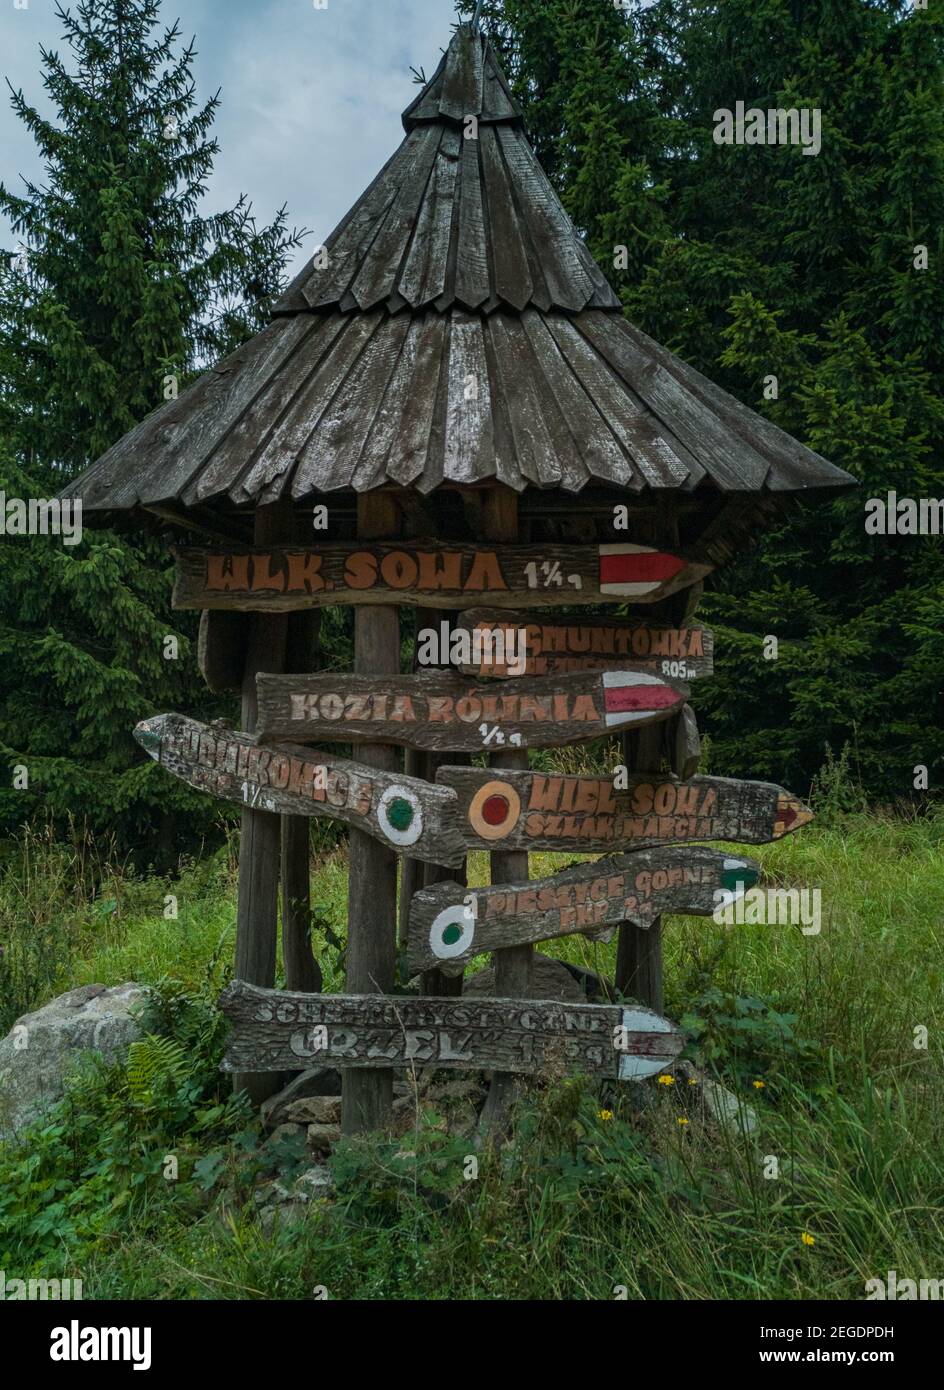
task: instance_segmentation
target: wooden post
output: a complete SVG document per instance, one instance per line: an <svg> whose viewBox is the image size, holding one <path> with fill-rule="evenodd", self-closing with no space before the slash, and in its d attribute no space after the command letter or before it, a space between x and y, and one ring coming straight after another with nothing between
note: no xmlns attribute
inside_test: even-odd
<svg viewBox="0 0 944 1390"><path fill-rule="evenodd" d="M281 867L282 947L286 990L313 993L322 991L322 973L311 947L310 850L311 818L286 814L281 817ZM317 643L321 620L321 610L295 611L289 615L285 663L289 672L312 672L318 667Z"/></svg>
<svg viewBox="0 0 944 1390"><path fill-rule="evenodd" d="M434 996L457 997L462 994L463 974L449 976L434 968L423 972L421 991L423 995ZM429 863L419 865L420 880L417 886L427 887L446 881L455 881L463 884L467 883L467 860L461 870ZM421 769L418 775L429 781L434 781L437 767L448 763L456 765L469 759L460 754L424 753L422 757Z"/></svg>
<svg viewBox="0 0 944 1390"><path fill-rule="evenodd" d="M646 928L625 921L619 928L615 985L623 996L631 996L660 1014L663 1008L662 926L661 917L656 917ZM660 763L663 734L662 724L645 726L635 735L623 735L623 755L628 767L633 756L632 745L636 744L634 772L657 771Z"/></svg>
<svg viewBox="0 0 944 1390"><path fill-rule="evenodd" d="M419 861L403 859L401 871L401 941L406 941L410 901L413 892L422 887L449 880L467 883L467 869L464 865L461 870ZM434 781L437 767L446 763L461 764L468 758L456 753L442 754L421 751L412 758L407 757L406 766L417 776L430 782ZM421 990L424 995L454 997L462 994L462 976L446 976L436 968L423 972ZM454 626L458 613L419 607L415 611L415 635L428 627L438 629L444 621ZM409 895L404 903L407 890Z"/></svg>
<svg viewBox="0 0 944 1390"><path fill-rule="evenodd" d="M398 939L401 945L405 945L408 933L409 909L412 896L424 883L424 866L422 861L412 856L406 855L400 858ZM428 778L427 761L424 751L407 748L404 754L404 770L406 774L420 778ZM413 610L414 643L423 627L440 622L444 615L436 611L418 607ZM414 649L414 671L417 669Z"/></svg>
<svg viewBox="0 0 944 1390"><path fill-rule="evenodd" d="M615 980L617 992L635 998L648 1007L661 1014L664 1006L662 934L662 917L656 917L647 929L630 923L623 923L619 928ZM661 723L642 728L635 734L625 734L622 739L624 762L631 772L657 772L661 764L664 733ZM658 618L673 619L681 624L691 620L705 586L700 581L688 590L657 605L655 612ZM678 542L677 521L673 525L673 544Z"/></svg>
<svg viewBox="0 0 944 1390"><path fill-rule="evenodd" d="M347 964L346 987L349 994L391 994L396 974L397 858L394 852L361 831L350 830ZM343 1078L342 1133L346 1135L380 1129L389 1123L392 1111L393 1071L388 1068L350 1069ZM355 673L382 675L399 673L400 639L398 606L359 605L355 617ZM358 496L358 538L363 540L393 538L397 529L397 510L390 496L378 491ZM397 748L389 744L360 744L356 758L364 765L389 772L398 770Z"/></svg>
<svg viewBox="0 0 944 1390"><path fill-rule="evenodd" d="M496 996L510 998L527 998L530 987L533 947L528 945L505 950L495 954ZM484 505L485 540L513 544L518 538L517 495L511 490L495 488L486 492ZM529 873L529 860L527 851L502 851L490 853L490 877L492 883L526 881ZM526 750L509 749L494 752L490 758L490 765L500 769L528 769L528 754Z"/></svg>
<svg viewBox="0 0 944 1390"><path fill-rule="evenodd" d="M530 997L533 947L525 944L494 953L495 981L495 997L522 999ZM518 496L511 490L492 488L485 493L483 509L484 540L512 543L518 540ZM486 1132L496 1133L503 1127L519 1083L515 1074L495 1072L481 1118L481 1125ZM490 879L493 884L528 881L529 873L528 852L519 850L490 853ZM529 763L527 750L512 750L495 751L490 758L490 765L500 769L527 769Z"/></svg>
<svg viewBox="0 0 944 1390"><path fill-rule="evenodd" d="M400 861L399 880L398 941L400 946L404 946L408 940L409 910L413 895L423 884L423 862L411 856L401 856ZM405 748L404 753L404 774L414 777L424 776L422 769L425 754L420 750Z"/></svg>
<svg viewBox="0 0 944 1390"><path fill-rule="evenodd" d="M241 816L235 963L235 978L260 986L272 987L275 981L280 845L280 817L272 812L244 809ZM282 671L288 623L287 614L260 612L251 615L241 703L241 727L250 733L256 725L256 673ZM255 509L254 544L261 546L276 544L290 534L291 504L282 502ZM234 1074L234 1089L246 1091L254 1104L259 1104L279 1088L279 1073Z"/></svg>
<svg viewBox="0 0 944 1390"><path fill-rule="evenodd" d="M299 992L316 993L321 991L323 983L322 972L311 947L310 854L310 819L300 816L284 815L281 819L282 945L286 989Z"/></svg>

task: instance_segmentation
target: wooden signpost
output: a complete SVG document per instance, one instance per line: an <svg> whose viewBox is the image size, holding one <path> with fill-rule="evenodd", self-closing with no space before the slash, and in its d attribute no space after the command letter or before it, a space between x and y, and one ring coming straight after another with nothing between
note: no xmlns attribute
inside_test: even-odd
<svg viewBox="0 0 944 1390"><path fill-rule="evenodd" d="M808 808L778 786L698 776L699 737L686 686L713 673L713 634L693 621L704 580L778 511L784 495L853 482L631 327L542 174L479 21L478 4L471 25L459 25L442 64L404 115L408 139L352 210L332 244L330 272L305 271L275 307L275 320L126 436L67 490L103 512L147 510L203 537L202 547L176 550L175 607L201 612L198 664L211 691L240 691L242 733L167 713L137 725L140 744L175 777L242 806L235 974L224 1005L235 1026L226 1065L257 1102L314 1058L344 1068L342 1133L379 1130L392 1121L393 1068L425 1064L495 1072L480 1126L499 1130L521 1074L567 1066L607 1078L651 1076L681 1050L681 1033L662 1018L659 913L704 911L729 877L754 867L689 841L769 842L812 819ZM614 984L621 998L639 998L649 1010L534 1002L533 942L575 931L601 933L623 923ZM310 816L349 825L345 996L319 996L310 943ZM528 748L548 748L618 733L631 782L530 771ZM321 609L355 604L352 672L315 675L314 637ZM397 997L397 856L404 857L410 959L424 970L423 997ZM494 949L494 1000L436 995L472 950ZM401 676L401 608L410 606L440 634L412 677ZM529 851L626 854L529 884ZM466 893L456 884L468 849L489 851L491 888ZM301 746L339 741L357 745L357 763ZM278 921L290 990L275 994ZM522 654L480 641L489 631L523 640ZM483 142L462 141L457 122L480 124ZM569 617L608 604L633 616Z"/></svg>
<svg viewBox="0 0 944 1390"><path fill-rule="evenodd" d="M663 1070L681 1051L686 1040L680 1030L656 1013L637 1006L564 1004L558 1001L366 995L313 995L264 989L236 980L225 989L219 1004L232 1024L223 1069L241 1072L296 1070L316 1064L342 1068L436 1068L526 1073L578 1072L615 1080L638 1080Z"/></svg>
<svg viewBox="0 0 944 1390"><path fill-rule="evenodd" d="M670 765L674 775L683 780L694 777L698 770L701 753L701 742L695 713L690 705L685 703L675 722L674 735L670 749Z"/></svg>
<svg viewBox="0 0 944 1390"><path fill-rule="evenodd" d="M680 710L689 693L687 687L644 670L582 673L493 684L475 684L450 672L426 671L409 676L293 675L263 674L258 677L258 734L262 739L290 737L304 741L387 741L435 751L476 751L499 748L557 747L663 719Z"/></svg>
<svg viewBox="0 0 944 1390"><path fill-rule="evenodd" d="M536 620L533 615L472 610L461 613L449 643L458 653L456 664L461 672L481 678L500 678L514 675L541 676L559 675L574 671L634 669L651 670L668 679L689 681L713 674L713 633L698 625L675 627L609 618L546 617ZM516 650L519 642L523 643L524 669L509 670L508 653Z"/></svg>
<svg viewBox="0 0 944 1390"><path fill-rule="evenodd" d="M239 690L244 676L249 642L249 626L252 620L249 616L236 612L204 610L200 616L197 657L200 674L211 691L218 693Z"/></svg>
<svg viewBox="0 0 944 1390"><path fill-rule="evenodd" d="M455 608L472 600L504 607L536 607L609 601L656 602L701 580L713 568L651 547L627 543L576 546L511 544L498 546L403 542L324 545L317 548L213 551L184 548L176 551L177 566L173 605L180 609L285 610L327 604L420 604L427 607Z"/></svg>
<svg viewBox="0 0 944 1390"><path fill-rule="evenodd" d="M465 853L456 825L454 792L418 779L375 770L352 761L289 745L261 746L251 736L222 727L208 726L178 714L165 714L141 722L134 731L136 739L161 766L194 787L258 811L336 819L361 830L392 849L426 861L458 867Z"/></svg>
<svg viewBox="0 0 944 1390"><path fill-rule="evenodd" d="M476 954L583 932L608 939L617 925L626 920L645 927L663 912L705 916L734 901L757 882L760 870L755 863L701 846L640 851L577 865L545 879L470 889L449 881L419 890L412 898L409 917L408 968L411 975L436 967L447 975L461 972Z"/></svg>
<svg viewBox="0 0 944 1390"><path fill-rule="evenodd" d="M795 797L772 783L695 776L687 781L651 776L630 776L627 791L615 791L613 779L510 771L498 776L487 770L445 766L437 771L437 782L456 791L460 834L469 848L501 848L592 853L615 849L639 849L694 840L718 840L765 844L812 820L812 812Z"/></svg>

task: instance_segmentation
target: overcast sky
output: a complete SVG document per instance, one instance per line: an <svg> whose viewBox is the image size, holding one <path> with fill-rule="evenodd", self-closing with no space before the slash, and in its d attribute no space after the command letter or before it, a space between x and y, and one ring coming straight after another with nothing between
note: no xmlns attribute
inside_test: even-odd
<svg viewBox="0 0 944 1390"><path fill-rule="evenodd" d="M180 19L183 39L196 35L198 55L194 66L199 96L204 99L220 87L222 100L214 129L221 146L207 200L208 209L229 206L242 191L252 199L259 222L267 221L284 201L292 223L314 231L295 261L299 267L342 217L404 137L399 115L416 94L410 64L432 74L449 39L455 16L455 0L328 0L326 9L315 9L313 0L163 0L162 21ZM0 72L44 112L48 110L40 80L39 45L65 50L53 0L18 0L27 8L14 9L14 0L0 0ZM41 181L42 168L28 133L3 99L0 104L0 177L14 191L21 189L20 174ZM0 237L8 247L15 241L5 224Z"/></svg>

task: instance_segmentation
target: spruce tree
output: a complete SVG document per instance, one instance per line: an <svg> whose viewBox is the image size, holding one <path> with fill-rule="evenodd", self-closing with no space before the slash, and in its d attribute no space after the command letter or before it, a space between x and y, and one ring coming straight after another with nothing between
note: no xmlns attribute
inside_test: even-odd
<svg viewBox="0 0 944 1390"><path fill-rule="evenodd" d="M862 782L875 795L902 797L913 792L916 765L930 766L932 790L944 774L940 695L944 671L939 635L944 617L944 561L939 537L867 536L864 501L892 489L910 498L944 497L941 371L944 332L944 12L939 5L916 11L909 0L684 0L614 6L595 0L487 0L485 25L512 62L515 89L539 153L635 323L745 401L862 481L858 494L798 507L737 564L715 577L702 611L716 628L719 675L695 692L712 734L712 771L766 776L804 791L826 754L849 744ZM822 149L813 157L794 146L750 147L715 143L715 112L739 101L763 109L808 106L822 112ZM763 660L763 637L779 637L779 659ZM613 251L627 246L626 271L614 274ZM621 55L597 46L601 34Z"/></svg>
<svg viewBox="0 0 944 1390"><path fill-rule="evenodd" d="M179 26L160 27L158 0L83 0L73 12L58 8L67 52L41 51L42 81L56 114L48 119L17 89L11 100L43 158L44 176L17 192L0 184L0 204L18 240L0 262L0 484L10 497L50 497L194 374L262 327L300 234L287 228L284 207L269 225L258 227L246 197L219 214L204 211L204 196L218 147L210 132L221 97L198 103L193 76L194 43L182 47ZM169 538L140 521L112 531L87 530L81 544L70 548L52 537L7 537L0 553L0 747L10 770L0 790L0 823L9 830L41 811L116 832L123 845L140 846L142 857L165 859L218 817L216 805L161 776L141 756L130 734L138 719L165 709L215 712L196 671L194 622L170 610ZM12 787L12 767L26 767L28 788ZM178 642L177 659L167 659L169 636Z"/></svg>

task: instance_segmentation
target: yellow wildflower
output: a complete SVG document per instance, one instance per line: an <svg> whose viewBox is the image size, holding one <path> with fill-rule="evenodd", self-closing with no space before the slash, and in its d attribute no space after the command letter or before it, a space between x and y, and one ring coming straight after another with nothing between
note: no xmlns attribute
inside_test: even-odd
<svg viewBox="0 0 944 1390"><path fill-rule="evenodd" d="M603 1109L598 1112L598 1118L602 1121L609 1121L613 1119L613 1113L611 1110Z"/></svg>
<svg viewBox="0 0 944 1390"><path fill-rule="evenodd" d="M675 1078L672 1076L667 1074L663 1074L658 1077L658 1084L668 1086L675 1085Z"/></svg>
<svg viewBox="0 0 944 1390"><path fill-rule="evenodd" d="M801 1235L802 1242L805 1246L812 1247L815 1243L815 1237L804 1231Z"/></svg>
<svg viewBox="0 0 944 1390"><path fill-rule="evenodd" d="M759 1079L755 1079L752 1083L753 1087L758 1090L765 1088L765 1082Z"/></svg>
<svg viewBox="0 0 944 1390"><path fill-rule="evenodd" d="M677 1122L680 1126L688 1126L689 1122L688 1118L684 1117L678 1117Z"/></svg>

